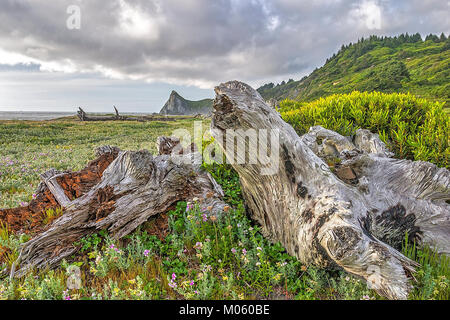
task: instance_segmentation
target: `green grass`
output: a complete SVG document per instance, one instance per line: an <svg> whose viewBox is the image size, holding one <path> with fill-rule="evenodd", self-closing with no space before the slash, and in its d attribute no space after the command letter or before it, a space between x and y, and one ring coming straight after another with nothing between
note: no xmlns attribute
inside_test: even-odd
<svg viewBox="0 0 450 320"><path fill-rule="evenodd" d="M33 194L39 182L39 175L51 168L62 170L80 170L91 160L95 158L94 151L95 147L106 145L113 145L126 150L134 150L147 149L152 152L156 152L156 138L161 135L170 135L176 128L182 127L192 131L194 120L180 120L172 122L146 122L114 121L101 123L76 121L64 119L60 121L31 122L27 121L0 121L0 208L11 208L30 201ZM208 125L205 120L204 126Z"/></svg>
<svg viewBox="0 0 450 320"><path fill-rule="evenodd" d="M271 243L263 237L258 226L251 221L245 212L238 176L230 165L203 165L225 190L225 199L231 206L226 213L214 220L210 214L201 210L200 203L178 203L176 209L168 213L169 235L163 240L149 233L156 221L151 219L132 234L119 241L113 241L105 231L92 235L76 243L81 250L56 269L30 272L26 277L9 282L7 278L0 280L0 299L228 299L384 299L367 288L366 282L341 271L329 271L303 265L296 259L288 255L279 243ZM132 123L128 122L86 123L65 120L44 122L27 122L17 121L0 123L0 135L7 139L2 139L0 188L9 192L2 191L0 207L13 207L31 198L39 179L38 174L52 167L62 170L69 169L78 170L94 158L93 149L104 144L116 145L126 150L146 148L156 152L155 140L157 136L171 133L174 128L185 127L192 130L193 120L170 123ZM404 251L406 255L422 263L415 276L416 280L410 299L448 299L449 263L426 249L410 248L406 240ZM0 269L9 268L18 255L21 244L29 240L29 236L9 234L4 226L0 228L0 247L5 257L0 264ZM69 268L80 267L81 288L68 290ZM49 221L58 216L59 212L48 212Z"/></svg>
<svg viewBox="0 0 450 320"><path fill-rule="evenodd" d="M415 274L416 282L414 288L410 294L410 299L417 300L450 300L450 258L446 256L440 255L436 252L428 247L421 248L417 247L415 243L411 244L408 240L408 236L406 233L402 253L409 258L416 261L420 264L420 267Z"/></svg>

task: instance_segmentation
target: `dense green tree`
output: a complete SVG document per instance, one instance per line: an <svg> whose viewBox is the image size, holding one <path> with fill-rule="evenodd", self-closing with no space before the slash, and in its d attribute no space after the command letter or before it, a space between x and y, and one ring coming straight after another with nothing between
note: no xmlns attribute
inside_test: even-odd
<svg viewBox="0 0 450 320"><path fill-rule="evenodd" d="M290 81L286 84L273 87L264 86L258 89L265 99L275 99L280 101L286 98L296 99L302 101L311 101L320 97L338 93L349 93L354 90L367 91L379 90L385 92L409 92L433 100L444 101L446 107L450 107L450 86L448 82L450 75L450 38L444 35L428 35L425 42L419 33L411 34L403 34L396 37L377 36L373 35L367 38L360 38L355 44L342 45L340 50L332 55L321 68L317 68L308 76L303 78L299 81Z"/></svg>

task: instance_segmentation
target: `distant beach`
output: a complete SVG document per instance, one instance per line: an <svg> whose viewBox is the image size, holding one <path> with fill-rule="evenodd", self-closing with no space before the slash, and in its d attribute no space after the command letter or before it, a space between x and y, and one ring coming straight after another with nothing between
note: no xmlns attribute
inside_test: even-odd
<svg viewBox="0 0 450 320"><path fill-rule="evenodd" d="M60 118L62 117L75 116L77 112L35 112L31 111L29 112L5 111L0 111L0 120L30 120L34 121L49 120ZM145 113L135 113L131 112L125 114L129 115L142 115ZM112 114L110 113L94 113L97 114Z"/></svg>

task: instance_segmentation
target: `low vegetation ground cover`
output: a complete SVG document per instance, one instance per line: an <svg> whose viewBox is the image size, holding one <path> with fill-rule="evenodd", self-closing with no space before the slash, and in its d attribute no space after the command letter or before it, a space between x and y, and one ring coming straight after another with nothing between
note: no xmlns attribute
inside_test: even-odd
<svg viewBox="0 0 450 320"><path fill-rule="evenodd" d="M326 128L337 132L345 136L351 136L360 128L367 129L374 133L378 133L382 141L386 143L389 149L394 152L396 158L403 159L429 161L440 167L449 167L450 146L449 142L450 122L448 115L443 108L443 103L429 101L410 94L395 93L389 94L377 92L361 92L355 91L349 94L337 94L308 103L291 100L285 100L280 103L280 111L284 120L291 124L300 135L308 132L311 126L320 125Z"/></svg>
<svg viewBox="0 0 450 320"><path fill-rule="evenodd" d="M7 278L0 279L0 299L261 299L383 299L365 285L365 281L354 277L341 270L323 270L302 264L287 254L279 243L271 243L261 235L259 227L246 216L237 174L227 165L203 165L223 187L229 207L218 217L212 216L208 210L201 211L201 198L191 203L181 202L166 215L151 219L132 234L119 241L113 241L105 231L92 235L75 244L81 249L57 269L31 272L24 278L11 281ZM31 198L39 181L39 174L52 167L61 170L79 170L94 158L94 147L108 144L129 150L148 149L155 153L157 136L171 133L177 127L193 128L193 120L173 123L153 123L115 122L98 124L69 121L29 122L16 121L0 123L0 208L16 207ZM449 299L449 259L440 257L427 248L416 248L405 239L404 253L422 264L416 274L410 299ZM0 270L8 269L17 257L20 244L30 239L29 235L11 234L5 225L0 225ZM69 270L75 266L81 269L81 286L77 289L68 289ZM59 216L61 212L48 212L48 223Z"/></svg>

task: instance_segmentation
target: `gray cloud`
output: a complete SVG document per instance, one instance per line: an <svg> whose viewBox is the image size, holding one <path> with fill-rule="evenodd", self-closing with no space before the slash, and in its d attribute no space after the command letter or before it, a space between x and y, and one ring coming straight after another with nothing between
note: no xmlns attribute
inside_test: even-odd
<svg viewBox="0 0 450 320"><path fill-rule="evenodd" d="M450 27L449 19L450 11L449 2L440 0L406 0L402 1L372 0L311 0L307 1L287 0L254 0L250 1L230 0L163 0L159 1L137 0L70 0L48 1L32 0L2 0L0 4L0 48L3 52L20 54L20 59L40 64L42 69L75 72L101 73L109 77L210 87L219 82L234 79L244 80L256 85L268 81L286 79L290 77L297 79L319 66L342 45L371 34L392 35L404 32L425 34L443 32L449 35ZM68 16L66 12L68 5L78 5L81 10L81 30L70 30L65 26Z"/></svg>

